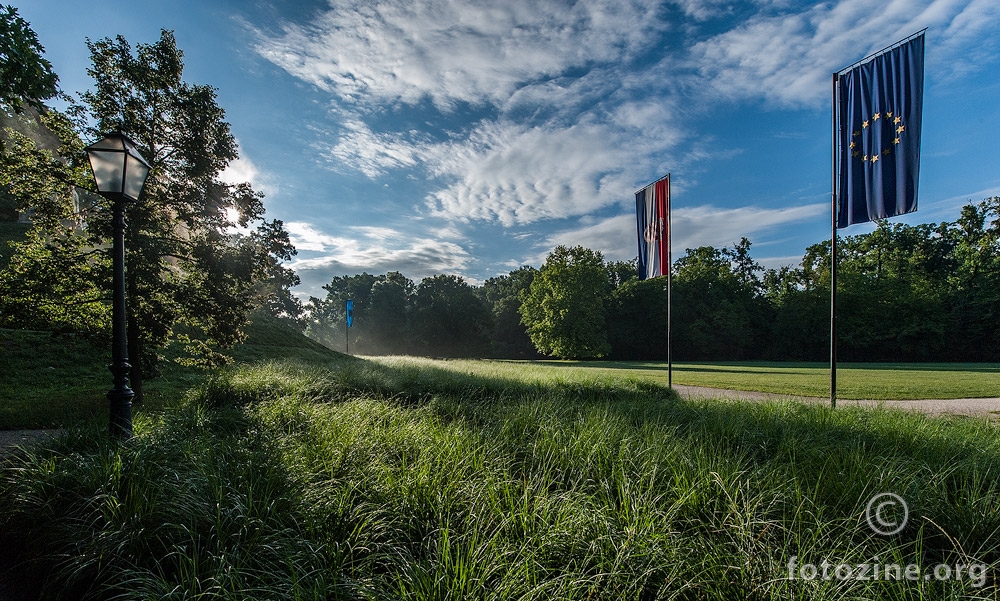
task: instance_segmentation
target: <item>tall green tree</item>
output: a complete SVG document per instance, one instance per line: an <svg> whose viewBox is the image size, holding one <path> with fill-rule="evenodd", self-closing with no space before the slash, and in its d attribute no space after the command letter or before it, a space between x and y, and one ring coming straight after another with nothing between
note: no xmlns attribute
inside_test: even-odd
<svg viewBox="0 0 1000 601"><path fill-rule="evenodd" d="M109 326L109 308L106 304L107 291L103 283L110 281L110 261L104 249L98 246L86 226L100 197L84 190L93 183L83 151L84 145L69 118L56 111L27 109L16 122L4 131L6 142L0 150L0 183L12 217L26 211L33 217L26 241L16 244L10 261L0 273L0 323L7 327L21 327L59 331L101 331Z"/></svg>
<svg viewBox="0 0 1000 601"><path fill-rule="evenodd" d="M0 109L16 112L21 112L25 104L42 110L44 101L55 96L58 91L58 78L52 69L51 63L43 57L44 49L28 23L18 15L16 7L0 5L0 87Z"/></svg>
<svg viewBox="0 0 1000 601"><path fill-rule="evenodd" d="M346 336L350 336L350 352L362 354L401 354L409 352L412 337L409 325L412 298L415 292L415 284L399 272L392 272L378 276L366 273L333 277L330 283L323 286L327 293L323 299L312 297L305 307L306 335L333 349L346 350ZM353 301L353 325L349 330L346 326L346 303L349 299Z"/></svg>
<svg viewBox="0 0 1000 601"><path fill-rule="evenodd" d="M493 317L493 330L491 336L491 351L494 356L506 358L532 358L539 356L521 320L520 309L524 298L529 292L531 283L539 270L530 266L523 266L506 274L487 279L479 289L480 295L492 309Z"/></svg>
<svg viewBox="0 0 1000 601"><path fill-rule="evenodd" d="M948 355L957 359L971 361L1000 361L1000 330L996 325L1000 319L1000 197L991 197L978 203L965 205L957 222L948 225L945 235L953 241L955 265L948 279L950 283Z"/></svg>
<svg viewBox="0 0 1000 601"><path fill-rule="evenodd" d="M672 295L673 308L672 323L676 325L673 336L674 348L679 359L735 360L751 358L767 348L769 327L762 282L757 274L761 269L749 255L750 242L745 238L730 249L719 249L709 246L686 250L686 254L677 260Z"/></svg>
<svg viewBox="0 0 1000 601"><path fill-rule="evenodd" d="M423 279L417 287L413 302L413 309L411 322L416 352L423 355L458 357L484 356L488 349L488 334L492 328L491 314L486 304L463 278L452 275L438 275Z"/></svg>
<svg viewBox="0 0 1000 601"><path fill-rule="evenodd" d="M121 130L130 135L153 166L141 198L127 209L126 251L130 354L140 370L133 369L133 380L141 377L155 368L156 350L168 341L179 323L194 331L188 348L196 361L211 365L226 360L218 350L240 341L255 299L252 293L256 284L272 275L277 261L294 253L279 222L264 222L263 196L246 183L231 185L220 182L219 175L238 155L235 140L213 87L183 82L183 56L171 31L164 30L156 43L132 46L121 36L88 42L93 66L88 71L96 85L81 95L80 113L89 119L88 138L97 139L108 131ZM95 236L106 239L112 231L108 211L97 214L88 227ZM244 226L259 224L252 236L234 236L233 226Z"/></svg>
<svg viewBox="0 0 1000 601"><path fill-rule="evenodd" d="M229 185L219 181L219 173L238 156L236 144L213 87L184 83L182 53L177 47L172 32L163 31L158 42L131 47L123 37L89 42L95 88L81 94L81 104L70 109L85 139L96 140L108 131L121 130L133 138L153 167L139 200L127 206L126 249L129 354L133 389L141 400L143 378L156 373L157 350L174 338L187 342L188 360L213 366L227 360L221 351L243 338L250 311L270 297L281 305L272 286L283 286L295 280L279 263L295 253L280 221L265 221L262 197L247 183ZM73 135L56 154L39 151L22 155L24 164L11 165L13 153L6 153L2 171L9 177L15 168L24 187L14 190L31 209L37 234L30 238L22 254L50 263L57 258L77 267L68 273L87 273L82 267L107 250L112 228L108 203L91 192L97 203L81 214L80 190L94 190L80 136ZM105 272L107 259L95 260L92 284L105 291L111 281ZM21 288L38 289L27 285L54 270L21 270ZM237 235L235 227L258 226L248 235ZM67 229L67 216L76 222Z"/></svg>
<svg viewBox="0 0 1000 601"><path fill-rule="evenodd" d="M611 357L615 359L633 360L646 359L667 359L667 278L663 277L652 278L640 281L637 275L627 280L613 290L607 322L608 336L612 350Z"/></svg>
<svg viewBox="0 0 1000 601"><path fill-rule="evenodd" d="M376 280L371 287L369 328L371 345L369 352L381 354L398 354L410 352L412 338L409 327L412 310L411 304L416 292L416 284L397 271L388 273Z"/></svg>
<svg viewBox="0 0 1000 601"><path fill-rule="evenodd" d="M346 302L351 299L354 303L352 341L356 352L364 352L368 349L358 347L358 336L363 336L368 329L371 321L370 310L370 300L372 288L378 277L366 272L350 276L335 276L323 288L327 293L323 299L312 297L306 307L307 319L306 334L330 348L341 350L346 347Z"/></svg>
<svg viewBox="0 0 1000 601"><path fill-rule="evenodd" d="M571 248L559 245L548 256L545 263L534 278L520 310L523 322L533 343L540 352L562 358L594 358L606 356L611 350L607 337L605 315L610 289L608 274L601 253L579 246Z"/></svg>

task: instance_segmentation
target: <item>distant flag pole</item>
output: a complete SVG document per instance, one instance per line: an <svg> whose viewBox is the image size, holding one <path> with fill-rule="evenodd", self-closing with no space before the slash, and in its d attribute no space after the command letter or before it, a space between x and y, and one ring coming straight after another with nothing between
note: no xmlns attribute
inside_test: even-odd
<svg viewBox="0 0 1000 601"><path fill-rule="evenodd" d="M349 330L352 326L353 322L353 316L354 300L346 300L346 311L345 344L346 354L349 354Z"/></svg>
<svg viewBox="0 0 1000 601"><path fill-rule="evenodd" d="M671 312L671 266L670 173L635 192L636 204L638 252L638 275L640 280L662 276L666 276L667 306L667 331L668 387L672 386Z"/></svg>
<svg viewBox="0 0 1000 601"><path fill-rule="evenodd" d="M918 32L833 74L833 129L832 144L833 166L832 199L830 360L831 364L831 407L836 407L836 293L837 229L854 224L883 219L916 211L919 168L924 66L925 29Z"/></svg>

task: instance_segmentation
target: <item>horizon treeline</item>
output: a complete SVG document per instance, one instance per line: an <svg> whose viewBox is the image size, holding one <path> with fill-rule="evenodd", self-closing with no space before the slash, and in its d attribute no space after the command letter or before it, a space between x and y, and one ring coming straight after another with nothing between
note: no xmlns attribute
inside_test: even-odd
<svg viewBox="0 0 1000 601"><path fill-rule="evenodd" d="M336 277L325 286L326 298L310 298L302 322L306 335L334 349L344 351L349 334L349 350L356 354L408 354L447 357L537 358L543 356L663 361L667 355L667 278L639 281L634 261L605 261L599 252L579 247L555 249L541 268L524 266L475 287L456 275L435 275L416 283L397 272ZM909 226L881 221L872 233L838 237L838 358L862 362L1000 361L1000 196L964 206L958 221ZM769 360L824 361L830 356L830 240L808 246L799 265L765 270L750 254L751 240L744 238L729 248L705 246L686 250L673 264L671 316L673 359L683 361ZM345 300L354 299L353 327L345 333Z"/></svg>

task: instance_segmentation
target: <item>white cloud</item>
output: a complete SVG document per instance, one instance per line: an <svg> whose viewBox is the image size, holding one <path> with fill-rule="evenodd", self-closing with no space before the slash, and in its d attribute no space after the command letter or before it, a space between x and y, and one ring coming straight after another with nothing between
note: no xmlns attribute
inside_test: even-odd
<svg viewBox="0 0 1000 601"><path fill-rule="evenodd" d="M754 236L762 236L782 225L822 219L830 210L827 204L819 203L782 209L764 209L757 207L742 207L726 209L709 206L685 207L673 209L671 217L673 234L672 241L673 255L675 260L684 254L685 249L702 246L727 247L739 242L741 237L746 237L755 243ZM610 260L629 260L637 255L635 216L627 214L605 219L589 226L558 232L548 237L539 253L530 258L539 266L553 247L558 245L573 246L580 245L600 251Z"/></svg>
<svg viewBox="0 0 1000 601"><path fill-rule="evenodd" d="M429 167L436 176L453 183L431 194L429 204L433 214L440 217L473 220L495 220L508 227L519 224L584 215L629 197L632 175L625 166L634 166L643 157L634 155L622 140L620 131L606 124L580 123L563 128L544 126L531 127L506 122L482 124L469 140L439 147L433 155Z"/></svg>
<svg viewBox="0 0 1000 601"><path fill-rule="evenodd" d="M302 284L296 292L301 296L322 296L321 287L335 276L364 272L376 274L398 271L416 281L424 277L440 274L462 274L472 262L472 256L459 244L435 238L417 237L390 228L361 226L349 228L349 236L336 236L325 234L315 226L304 222L290 222L285 225L291 241L300 252L299 258L287 264L301 277Z"/></svg>
<svg viewBox="0 0 1000 601"><path fill-rule="evenodd" d="M335 144L318 143L317 148L321 156L330 164L345 165L360 171L370 178L375 178L384 174L389 170L416 166L421 159L419 155L420 149L418 142L400 134L375 133L364 123L354 118L342 124L345 130Z"/></svg>
<svg viewBox="0 0 1000 601"><path fill-rule="evenodd" d="M820 3L802 12L762 13L749 19L745 24L698 43L691 48L691 58L701 78L723 97L733 99L760 96L780 106L814 106L829 100L831 73L924 27L933 27L928 36L940 41L945 54L959 59L988 32L995 31L1000 20L1000 9L994 0L973 0L967 3L956 0L893 0L875 4L867 0L844 0L837 3Z"/></svg>
<svg viewBox="0 0 1000 601"><path fill-rule="evenodd" d="M465 137L444 142L431 142L415 134L378 134L359 122L353 122L347 135L323 152L331 160L375 178L392 169L419 167L432 176L432 189L426 201L432 215L446 219L494 221L506 226L584 215L631 198L636 173L657 172L672 158L672 149L684 138L681 127L673 127L669 114L662 105L643 101L618 105L604 123L584 113L570 126L551 121L534 126L507 120L479 122ZM643 145L634 144L635 139L645 140Z"/></svg>
<svg viewBox="0 0 1000 601"><path fill-rule="evenodd" d="M699 21L705 21L723 15L732 13L733 8L729 0L675 0L674 3L687 15Z"/></svg>
<svg viewBox="0 0 1000 601"><path fill-rule="evenodd" d="M284 23L278 36L258 32L257 53L293 75L350 102L373 97L386 101L413 104L427 98L440 108L452 107L455 102L502 103L524 82L555 76L572 67L617 60L641 47L645 36L634 35L636 23L655 24L656 3L651 0L582 0L568 5L558 0L489 0L472 4L459 0L431 0L424 2L391 0L375 3L364 0L329 0L330 8L307 25Z"/></svg>
<svg viewBox="0 0 1000 601"><path fill-rule="evenodd" d="M255 190L269 196L276 191L270 181L244 153L237 143L239 155L235 161L231 161L219 175L219 180L226 184L233 185L244 183L250 183Z"/></svg>

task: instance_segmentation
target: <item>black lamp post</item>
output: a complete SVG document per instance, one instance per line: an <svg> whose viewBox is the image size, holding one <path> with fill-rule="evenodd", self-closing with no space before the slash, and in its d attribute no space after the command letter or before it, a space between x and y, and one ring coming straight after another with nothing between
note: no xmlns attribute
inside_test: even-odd
<svg viewBox="0 0 1000 601"><path fill-rule="evenodd" d="M112 202L113 214L113 259L112 362L109 368L113 375L114 387L106 394L110 404L110 435L117 440L131 439L133 432L131 410L134 393L129 386L129 373L131 366L128 362L125 283L124 242L125 217L124 210L126 201L136 201L142 190L151 167L138 151L135 144L120 131L111 134L86 148L99 193Z"/></svg>

